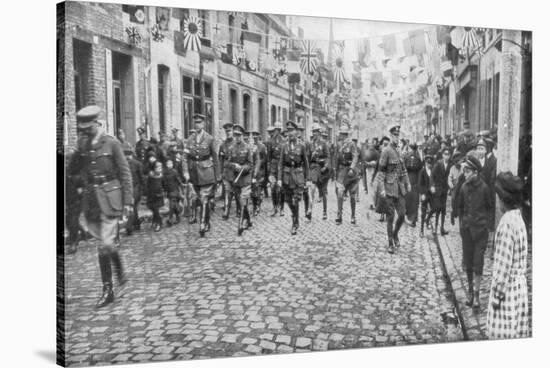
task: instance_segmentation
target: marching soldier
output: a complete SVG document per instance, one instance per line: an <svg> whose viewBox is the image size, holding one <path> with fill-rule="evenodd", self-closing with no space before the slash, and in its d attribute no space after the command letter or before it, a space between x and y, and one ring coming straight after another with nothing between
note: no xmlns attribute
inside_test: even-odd
<svg viewBox="0 0 550 368"><path fill-rule="evenodd" d="M228 180L231 186L230 190L238 196L242 206L238 227L238 235L240 236L244 230L252 226L248 209L248 203L251 192L252 177L257 170L254 166L253 150L249 145L244 142L243 138L244 128L236 123L233 127L234 141L227 152L227 156L224 162L224 168L228 170L229 175ZM246 219L246 226L243 224Z"/></svg>
<svg viewBox="0 0 550 368"><path fill-rule="evenodd" d="M118 236L118 223L121 216L131 214L133 201L132 180L128 164L120 144L115 138L104 133L100 128L101 124L98 120L101 110L98 106L93 105L85 107L77 112L77 119L78 129L83 133L78 142L77 149L72 158L69 168L69 173L80 173L83 186L83 210L86 218L89 231L98 241L98 257L103 286L103 292L95 307L100 308L114 301L114 297L111 265L115 270L119 285L123 285L127 280L124 274L121 260L116 245L116 240Z"/></svg>
<svg viewBox="0 0 550 368"><path fill-rule="evenodd" d="M271 184L271 193L273 208L272 217L276 216L280 209L280 216L284 216L284 200L282 190L278 182L279 172L279 164L283 142L283 138L281 134L282 126L281 122L275 122L273 134L268 143L267 148L267 156L269 168L269 180Z"/></svg>
<svg viewBox="0 0 550 368"><path fill-rule="evenodd" d="M139 139L135 147L136 158L140 161L143 163L141 164L147 165L147 154L150 149L151 149L152 145L147 139L146 133L145 129L144 129L140 127L137 131L139 135Z"/></svg>
<svg viewBox="0 0 550 368"><path fill-rule="evenodd" d="M335 152L335 167L336 185L337 203L338 209L336 223L338 225L342 224L342 217L344 197L345 193L349 192L351 211L351 224L356 224L355 214L357 193L359 180L358 166L359 162L359 151L356 145L349 137L349 128L344 124L339 133L339 138L340 142L337 146Z"/></svg>
<svg viewBox="0 0 550 368"><path fill-rule="evenodd" d="M303 196L304 200L304 209L305 215L308 220L311 220L312 216L312 212L313 200L311 193L312 188L312 184L308 185L305 185L304 190ZM301 124L297 124L298 135L298 139L305 145L307 158L308 162L312 161L311 160L311 143L304 134L305 130L304 126Z"/></svg>
<svg viewBox="0 0 550 368"><path fill-rule="evenodd" d="M411 189L411 187L406 169L399 152L398 147L400 131L400 125L395 125L390 130L390 144L382 150L381 156L379 162L379 169L378 176L381 187L380 197L386 201L387 217L388 252L392 254L400 245L398 233L404 221L405 213L405 196ZM398 215L394 228L395 211Z"/></svg>
<svg viewBox="0 0 550 368"><path fill-rule="evenodd" d="M223 126L226 136L226 138L221 145L219 151L219 159L220 165L223 169L222 176L224 199L224 213L221 219L227 220L229 217L232 199L234 194L231 190L231 184L229 179L228 179L231 175L230 169L226 169L224 163L228 152L230 148L234 141L233 134L233 123L225 123ZM239 203L236 199L237 209L237 213L240 212L238 207Z"/></svg>
<svg viewBox="0 0 550 368"><path fill-rule="evenodd" d="M210 230L210 211L209 200L213 193L214 189L219 177L219 172L218 157L216 153L214 138L204 130L205 116L201 114L195 114L194 119L196 134L191 136L188 140L183 159L183 171L186 182L190 181L198 198L200 212L199 225L199 233L202 238L206 232Z"/></svg>
<svg viewBox="0 0 550 368"><path fill-rule="evenodd" d="M256 168L252 182L252 192L253 214L256 217L259 213L261 208L262 198L262 189L265 181L267 160L267 151L266 147L260 140L260 133L255 130L252 133L254 141L254 148L253 148L255 156Z"/></svg>
<svg viewBox="0 0 550 368"><path fill-rule="evenodd" d="M291 235L295 235L299 226L299 202L304 191L304 185L310 184L309 173L309 164L305 144L298 139L297 124L292 121L288 121L286 126L288 135L288 142L282 146L279 159L278 170L278 180L277 184L282 187L285 198L292 214L292 224Z"/></svg>
<svg viewBox="0 0 550 368"><path fill-rule="evenodd" d="M316 185L320 198L321 197L323 205L323 220L327 220L327 188L330 177L330 153L328 144L322 136L321 138L321 127L317 124L313 124L312 131L314 135L311 146L311 159L310 164L311 180L314 185Z"/></svg>

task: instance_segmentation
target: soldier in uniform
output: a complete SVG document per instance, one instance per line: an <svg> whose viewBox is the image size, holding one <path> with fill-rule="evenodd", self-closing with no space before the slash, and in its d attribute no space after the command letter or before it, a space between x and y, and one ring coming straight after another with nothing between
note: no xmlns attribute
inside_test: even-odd
<svg viewBox="0 0 550 368"><path fill-rule="evenodd" d="M345 192L349 192L351 209L351 223L355 224L356 193L358 189L359 177L358 169L359 159L359 152L357 147L353 141L349 137L349 128L344 124L339 133L340 142L336 148L335 155L335 169L336 183L337 205L338 206L336 222L339 226L342 222L342 216L344 197Z"/></svg>
<svg viewBox="0 0 550 368"><path fill-rule="evenodd" d="M138 211L140 201L145 188L145 171L142 163L134 157L134 150L130 147L125 147L124 150L131 174L133 187L133 208L132 215L128 219L126 227L126 231L127 235L131 235L134 230L139 230L141 223Z"/></svg>
<svg viewBox="0 0 550 368"><path fill-rule="evenodd" d="M400 246L398 233L404 221L406 208L405 207L405 196L411 189L411 187L406 169L399 152L398 147L400 131L400 125L395 125L390 130L390 144L382 150L381 156L379 162L379 169L378 176L381 187L380 197L386 202L387 218L388 252L393 254L396 247ZM394 228L395 211L398 215Z"/></svg>
<svg viewBox="0 0 550 368"><path fill-rule="evenodd" d="M219 173L218 156L215 149L215 142L213 137L204 130L205 116L201 114L195 114L193 118L196 130L196 134L191 136L188 140L186 149L184 150L183 163L183 171L186 182L191 182L197 195L200 212L199 227L199 233L202 238L206 231L210 230L210 211L209 200L213 193L216 183L220 177Z"/></svg>
<svg viewBox="0 0 550 368"><path fill-rule="evenodd" d="M312 216L312 205L313 207L312 188L313 184L309 183L308 185L305 185L304 190L303 196L304 202L304 209L305 215L308 220L311 220ZM305 145L307 158L308 162L312 161L311 160L311 151L312 151L310 142L305 135L305 129L302 124L297 124L298 135L298 139Z"/></svg>
<svg viewBox="0 0 550 368"><path fill-rule="evenodd" d="M265 145L261 142L260 137L260 133L255 130L252 133L254 141L253 151L254 151L256 167L252 181L252 193L253 213L256 217L260 212L262 200L262 191L266 176L267 154L267 150Z"/></svg>
<svg viewBox="0 0 550 368"><path fill-rule="evenodd" d="M114 268L120 285L126 282L120 257L116 247L116 240L118 236L118 223L121 216L131 214L133 205L132 180L130 170L120 144L115 138L104 133L100 128L101 124L98 120L101 111L99 107L94 105L85 107L77 112L77 120L78 128L82 134L78 141L77 149L72 158L69 167L69 173L80 173L83 186L83 209L87 222L88 229L92 236L98 240L98 257L103 286L103 292L95 307L100 308L112 302L114 298L111 264Z"/></svg>
<svg viewBox="0 0 550 368"><path fill-rule="evenodd" d="M304 185L310 184L309 175L309 164L305 144L298 139L297 124L292 121L288 121L286 125L289 138L287 142L282 146L279 159L278 168L278 179L277 184L282 187L285 198L292 214L292 225L291 234L295 235L299 226L299 202L304 191Z"/></svg>
<svg viewBox="0 0 550 368"><path fill-rule="evenodd" d="M223 167L222 177L224 200L224 213L221 217L226 221L229 217L232 199L234 194L231 190L232 186L228 178L232 175L230 169L226 169L224 163L228 152L230 148L234 141L233 134L233 123L225 123L223 126L226 136L226 138L221 145L219 151L219 157L220 167ZM240 212L238 206L240 201L236 200L237 208L237 213Z"/></svg>
<svg viewBox="0 0 550 368"><path fill-rule="evenodd" d="M147 165L147 154L150 149L150 147L152 147L151 143L147 140L146 133L145 129L141 128L138 128L137 131L139 135L139 139L137 143L136 144L135 150L136 156L137 159L143 163L141 164Z"/></svg>
<svg viewBox="0 0 550 368"><path fill-rule="evenodd" d="M283 143L283 138L281 134L282 126L281 122L275 122L273 135L270 139L267 146L267 156L269 168L269 180L271 184L271 193L273 208L272 217L277 215L278 211L280 210L280 216L284 216L284 199L280 185L278 184L280 155Z"/></svg>
<svg viewBox="0 0 550 368"><path fill-rule="evenodd" d="M248 209L248 203L251 193L252 178L257 169L254 165L253 149L249 145L244 142L243 138L244 128L236 123L233 127L234 140L233 144L229 147L226 158L224 161L224 169L227 169L229 175L227 178L228 182L231 186L230 190L238 196L242 206L238 227L238 235L240 236L244 230L252 226ZM244 222L246 219L246 227Z"/></svg>
<svg viewBox="0 0 550 368"><path fill-rule="evenodd" d="M329 147L327 143L323 137L321 137L321 127L317 124L313 124L312 129L313 135L314 135L311 146L311 159L310 164L311 180L314 185L316 185L320 198L321 197L323 205L323 220L327 220L327 188L330 177L330 169L331 165Z"/></svg>

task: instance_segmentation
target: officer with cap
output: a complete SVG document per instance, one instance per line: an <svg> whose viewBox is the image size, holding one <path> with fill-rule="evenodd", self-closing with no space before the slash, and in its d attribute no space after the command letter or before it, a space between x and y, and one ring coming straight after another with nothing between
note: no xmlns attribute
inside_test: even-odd
<svg viewBox="0 0 550 368"><path fill-rule="evenodd" d="M209 201L214 192L215 185L221 178L219 172L218 156L216 153L214 138L204 130L205 116L201 114L195 114L193 118L195 124L196 134L191 136L187 142L187 147L184 151L183 162L183 171L185 180L191 182L198 197L200 215L199 222L199 233L202 238L206 232L210 230L210 208Z"/></svg>
<svg viewBox="0 0 550 368"><path fill-rule="evenodd" d="M339 143L336 148L335 155L336 195L337 193L337 212L336 225L342 224L342 217L344 197L345 193L349 193L351 210L351 223L354 224L356 223L355 215L357 192L359 180L358 166L359 162L359 151L355 143L349 138L349 129L347 125L342 125L339 132Z"/></svg>
<svg viewBox="0 0 550 368"><path fill-rule="evenodd" d="M398 149L400 130L400 125L395 125L389 130L390 136L390 144L383 149L379 162L379 171L378 176L381 187L380 195L386 203L387 213L387 221L388 253L394 253L395 247L399 247L400 243L398 233L404 221L405 213L405 196L411 189L411 187L405 166L402 160ZM394 227L395 212L398 216Z"/></svg>
<svg viewBox="0 0 550 368"><path fill-rule="evenodd" d="M103 286L103 292L96 305L98 309L114 301L112 275L112 265L115 270L120 286L126 282L120 256L116 247L116 240L118 236L118 224L121 217L131 215L133 202L132 181L130 170L120 144L115 138L104 133L98 120L101 110L98 106L92 105L83 108L76 113L77 125L81 135L78 141L76 150L69 165L69 173L79 173L83 184L83 211L86 218L88 229L92 236L98 240L98 257Z"/></svg>
<svg viewBox="0 0 550 368"><path fill-rule="evenodd" d="M277 215L280 210L280 216L284 216L284 200L281 188L278 184L278 179L279 175L278 170L283 142L283 138L281 134L282 128L282 123L278 121L273 126L274 130L269 140L266 145L269 175L268 179L271 185L271 195L273 207L272 217Z"/></svg>
<svg viewBox="0 0 550 368"><path fill-rule="evenodd" d="M233 127L234 142L229 148L224 164L224 169L227 169L229 175L227 179L231 186L230 190L232 191L241 203L242 208L238 225L238 235L240 236L244 230L252 226L248 209L248 202L250 197L252 180L253 174L258 170L254 166L254 161L252 148L244 142L243 137L245 130L241 125L235 124Z"/></svg>
<svg viewBox="0 0 550 368"><path fill-rule="evenodd" d="M291 211L292 215L292 222L291 235L296 235L299 224L299 202L302 196L305 184L310 184L309 171L309 164L305 145L302 141L298 139L298 127L296 123L292 121L288 121L286 125L289 138L287 142L282 146L279 159L278 168L278 180L277 184L282 187L287 204Z"/></svg>
<svg viewBox="0 0 550 368"><path fill-rule="evenodd" d="M222 125L225 132L226 138L221 145L219 149L219 159L220 165L223 169L222 176L223 187L224 203L224 214L222 215L222 219L227 220L229 217L230 212L231 204L234 194L231 190L232 186L228 178L232 175L230 169L226 169L224 163L231 146L234 142L233 133L233 124L228 122ZM239 213L241 209L237 208L237 213ZM239 203L236 199L236 203L239 204Z"/></svg>
<svg viewBox="0 0 550 368"><path fill-rule="evenodd" d="M147 140L146 130L141 127L137 129L137 130L139 137L139 139L135 146L136 158L140 161L145 165L147 164L147 153L153 145Z"/></svg>
<svg viewBox="0 0 550 368"><path fill-rule="evenodd" d="M252 193L253 213L256 217L260 212L262 200L262 190L266 178L267 156L267 150L265 145L260 141L260 133L256 130L252 130L253 142L253 148L255 164L256 169L253 176L252 183Z"/></svg>
<svg viewBox="0 0 550 368"><path fill-rule="evenodd" d="M310 165L311 181L316 187L323 204L323 214L322 219L327 220L327 193L328 182L330 179L330 170L331 166L329 146L324 138L322 136L320 124L312 124L313 139L311 145Z"/></svg>

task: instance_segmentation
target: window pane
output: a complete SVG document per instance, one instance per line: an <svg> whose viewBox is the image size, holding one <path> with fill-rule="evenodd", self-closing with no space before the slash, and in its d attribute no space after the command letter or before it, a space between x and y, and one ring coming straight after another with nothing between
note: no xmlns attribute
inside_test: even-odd
<svg viewBox="0 0 550 368"><path fill-rule="evenodd" d="M200 80L198 79L193 79L194 85L194 89L193 94L196 96L200 96Z"/></svg>
<svg viewBox="0 0 550 368"><path fill-rule="evenodd" d="M201 99L197 97L193 99L194 103L194 114L197 113L202 113L201 100Z"/></svg>
<svg viewBox="0 0 550 368"><path fill-rule="evenodd" d="M192 110L191 112L192 105L192 101L189 99L184 99L183 104L183 115L184 135L185 139L189 136L189 132L191 125L191 118Z"/></svg>
<svg viewBox="0 0 550 368"><path fill-rule="evenodd" d="M184 93L187 93L192 94L192 78L185 76L183 76L183 89Z"/></svg>
<svg viewBox="0 0 550 368"><path fill-rule="evenodd" d="M206 98L212 98L212 86L211 82L204 81L204 93Z"/></svg>

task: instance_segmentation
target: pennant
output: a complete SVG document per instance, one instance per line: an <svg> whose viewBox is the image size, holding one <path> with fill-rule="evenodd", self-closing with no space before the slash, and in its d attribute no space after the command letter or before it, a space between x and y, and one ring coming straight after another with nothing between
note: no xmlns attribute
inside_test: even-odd
<svg viewBox="0 0 550 368"><path fill-rule="evenodd" d="M125 30L128 35L129 41L129 43L136 45L140 43L142 39L142 38L138 31L136 27L126 27L126 29Z"/></svg>
<svg viewBox="0 0 550 368"><path fill-rule="evenodd" d="M367 67L371 52L370 49L370 41L368 38L358 39L357 49L358 53L358 60L362 67Z"/></svg>
<svg viewBox="0 0 550 368"><path fill-rule="evenodd" d="M289 74L301 73L300 72L300 60L301 50L299 49L288 49L286 53L286 69Z"/></svg>
<svg viewBox="0 0 550 368"><path fill-rule="evenodd" d="M197 51L201 49L201 38L203 34L202 29L202 25L199 18L194 16L190 16L189 18L184 20L184 26L183 30L184 38L184 48L187 50Z"/></svg>
<svg viewBox="0 0 550 368"><path fill-rule="evenodd" d="M409 37L411 48L412 53L415 54L423 54L427 52L425 38L425 33L423 29L419 30L411 31L409 33Z"/></svg>
<svg viewBox="0 0 550 368"><path fill-rule="evenodd" d="M396 37L394 34L390 34L383 37L383 47L385 56L389 58L393 57L396 53Z"/></svg>
<svg viewBox="0 0 550 368"><path fill-rule="evenodd" d="M186 50L184 46L184 39L185 37L183 32L178 31L174 31L174 52L178 55L182 56L186 56Z"/></svg>
<svg viewBox="0 0 550 368"><path fill-rule="evenodd" d="M313 75L316 71L318 62L317 58L317 54L314 50L316 46L315 42L308 40L302 42L302 52L300 58L300 67L303 73L307 75Z"/></svg>
<svg viewBox="0 0 550 368"><path fill-rule="evenodd" d="M255 33L247 31L243 31L243 47L246 58L249 62L254 62L255 65L259 58L260 44L262 38L260 34Z"/></svg>
<svg viewBox="0 0 550 368"><path fill-rule="evenodd" d="M160 30L158 24L155 24L151 29L151 34L153 41L158 42L163 42L165 36L164 35Z"/></svg>
<svg viewBox="0 0 550 368"><path fill-rule="evenodd" d="M123 5L122 7L122 11L129 14L130 16L130 22L136 23L139 24L144 24L145 18L145 11L144 6Z"/></svg>
<svg viewBox="0 0 550 368"><path fill-rule="evenodd" d="M159 30L164 31L165 31L169 30L170 10L170 8L162 7L156 7L156 26L157 24Z"/></svg>

